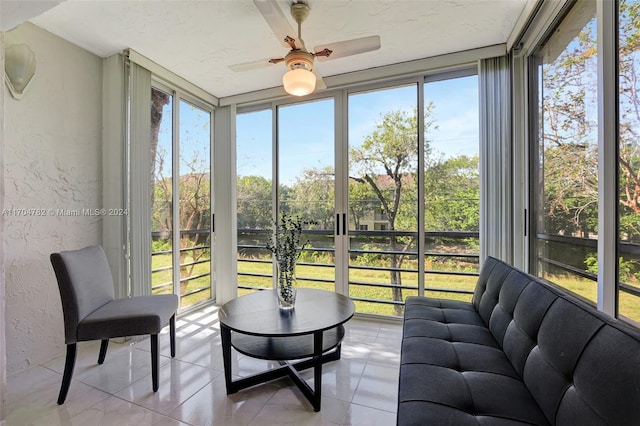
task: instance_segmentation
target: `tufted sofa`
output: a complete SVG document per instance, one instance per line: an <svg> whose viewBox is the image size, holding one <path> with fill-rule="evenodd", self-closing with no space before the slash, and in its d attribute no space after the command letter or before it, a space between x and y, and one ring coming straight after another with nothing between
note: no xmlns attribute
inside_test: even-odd
<svg viewBox="0 0 640 426"><path fill-rule="evenodd" d="M483 265L471 303L422 297L407 297L404 318L399 385L397 425L493 425L634 426L640 426L640 332L606 315L529 275L522 272L495 258L488 258Z"/></svg>

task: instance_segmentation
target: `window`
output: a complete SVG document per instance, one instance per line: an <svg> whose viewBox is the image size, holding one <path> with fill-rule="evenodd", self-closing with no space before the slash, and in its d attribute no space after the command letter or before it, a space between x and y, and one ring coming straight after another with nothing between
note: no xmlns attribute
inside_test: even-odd
<svg viewBox="0 0 640 426"><path fill-rule="evenodd" d="M272 222L273 191L272 176L272 113L271 109L262 110L238 114L236 118L236 131L237 143L236 154L237 160L236 171L237 175L236 192L237 199L238 291L239 296L254 290L272 288L272 264L270 252L264 248L270 235L268 231Z"/></svg>
<svg viewBox="0 0 640 426"><path fill-rule="evenodd" d="M468 272L478 272L479 247L480 193L479 158L480 145L478 77L476 74L451 78L446 74L426 81L424 86L425 110L425 138L424 181L425 207L424 211L425 235L425 295L432 297L443 297L471 301L471 295L478 278ZM457 289L456 293L440 291L442 288Z"/></svg>
<svg viewBox="0 0 640 426"><path fill-rule="evenodd" d="M619 205L618 209L619 219L618 311L621 317L631 320L640 326L640 156L640 38L640 0L622 0L619 5L619 143L618 149L619 185Z"/></svg>
<svg viewBox="0 0 640 426"><path fill-rule="evenodd" d="M152 233L151 237L152 267L152 290L153 294L174 293L180 297L180 308L185 308L212 299L211 248L211 175L211 110L167 88L152 87L151 93L152 177Z"/></svg>
<svg viewBox="0 0 640 426"><path fill-rule="evenodd" d="M359 313L402 316L405 297L430 291L430 295L451 296L468 300L477 276L479 201L478 153L479 149L478 79L474 68L426 77L413 77L394 84L334 91L301 101L275 100L263 108L250 106L236 116L237 154L238 294L273 287L273 259L265 244L271 235L269 230L277 212L291 213L313 223L304 225L303 237L311 243L302 253L296 268L298 286L334 290L351 296ZM424 119L417 114L425 109L425 138L420 134ZM425 288L426 281L446 283ZM422 89L428 106L419 104Z"/></svg>
<svg viewBox="0 0 640 426"><path fill-rule="evenodd" d="M349 188L349 295L355 302L357 312L375 314L401 316L404 311L403 301L406 297L417 295L419 290L418 255L418 181L417 177L419 165L418 108L418 84L413 84L350 94L348 99L349 117ZM358 232L358 224L368 220L373 215L372 229Z"/></svg>
<svg viewBox="0 0 640 426"><path fill-rule="evenodd" d="M576 3L533 57L532 76L536 80L534 98L538 99L532 109L536 111L531 126L536 132L532 154L533 185L532 204L534 229L531 266L537 275L565 288L590 301L596 302L598 194L597 49L596 1L582 1Z"/></svg>

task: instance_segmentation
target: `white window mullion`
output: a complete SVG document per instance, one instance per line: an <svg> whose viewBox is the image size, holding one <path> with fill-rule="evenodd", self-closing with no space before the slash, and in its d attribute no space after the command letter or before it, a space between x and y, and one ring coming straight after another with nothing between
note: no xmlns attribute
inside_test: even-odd
<svg viewBox="0 0 640 426"><path fill-rule="evenodd" d="M617 189L618 133L617 117L618 113L617 80L617 51L616 2L611 0L597 1L597 34L598 104L598 292L597 305L599 310L611 315L616 315L617 251L618 193Z"/></svg>
<svg viewBox="0 0 640 426"><path fill-rule="evenodd" d="M425 189L425 124L424 120L425 114L425 110L424 79L418 82L417 89L418 113L417 111L418 134L418 211L417 225L418 241L417 247L418 251L418 296L424 296L425 278L425 211L426 207L425 202L426 198Z"/></svg>
<svg viewBox="0 0 640 426"><path fill-rule="evenodd" d="M180 107L179 109L180 100L174 91L172 98L173 105L172 106L172 179L172 241L172 260L173 266L172 271L173 275L172 279L174 284L173 289L174 294L180 296L180 201L180 166L180 142L179 138L180 132Z"/></svg>
<svg viewBox="0 0 640 426"><path fill-rule="evenodd" d="M336 141L335 156L335 214L340 216L340 223L336 222L334 231L335 245L335 276L336 284L335 291L341 294L349 296L349 272L348 268L349 264L349 239L347 235L337 235L336 229L338 225L342 226L343 217L346 217L347 224L349 220L348 204L349 206L349 177L348 136L349 132L348 125L348 95L346 91L341 91L339 95L335 98L335 137ZM348 231L348 226L344 226Z"/></svg>

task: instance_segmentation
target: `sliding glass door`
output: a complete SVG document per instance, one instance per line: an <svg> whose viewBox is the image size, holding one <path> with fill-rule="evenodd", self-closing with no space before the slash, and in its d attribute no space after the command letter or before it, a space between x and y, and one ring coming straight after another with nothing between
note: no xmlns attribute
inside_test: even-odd
<svg viewBox="0 0 640 426"><path fill-rule="evenodd" d="M152 87L152 94L152 281L153 294L174 293L180 297L180 307L184 309L212 298L211 250L212 216L211 171L211 110L192 99L187 98L166 88Z"/></svg>
<svg viewBox="0 0 640 426"><path fill-rule="evenodd" d="M475 68L421 79L415 78L400 84L334 92L328 97L298 102L276 102L242 111L237 116L238 293L273 287L274 262L265 245L271 235L269 229L280 213L298 215L304 220L303 237L310 244L302 253L296 271L299 286L336 291L351 296L359 313L393 316L403 315L405 297L424 294L470 300L470 291L478 274L479 180L478 82Z"/></svg>
<svg viewBox="0 0 640 426"><path fill-rule="evenodd" d="M418 84L405 86L351 94L349 98L349 198L348 214L349 220L349 296L356 301L358 312L402 316L404 297L418 294L418 173L419 140L418 135Z"/></svg>
<svg viewBox="0 0 640 426"><path fill-rule="evenodd" d="M278 185L277 198L278 214L288 214L300 217L305 223L303 227L303 241L308 241L308 248L303 251L296 267L298 286L335 291L335 242L334 238L335 218L335 162L334 100L330 98L308 102L278 106L277 111L277 179Z"/></svg>

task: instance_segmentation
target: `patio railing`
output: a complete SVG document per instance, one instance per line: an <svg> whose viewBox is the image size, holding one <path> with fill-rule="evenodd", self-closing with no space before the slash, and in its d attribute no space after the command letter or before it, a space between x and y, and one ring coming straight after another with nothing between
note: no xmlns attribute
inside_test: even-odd
<svg viewBox="0 0 640 426"><path fill-rule="evenodd" d="M400 306L404 305L404 295L418 294L418 276L420 272L416 240L418 236L416 232L396 231L360 231L350 230L349 235L350 240L349 261L349 292L352 300L369 304ZM479 257L478 251L478 232L425 232L425 291L434 294L450 293L470 300L478 273ZM238 289L248 291L272 288L272 264L269 252L263 244L270 235L270 230L238 229ZM305 249L298 267L298 279L302 286L333 288L335 280L335 273L326 269L335 269L333 242L334 235L332 230L305 230L304 235L313 245Z"/></svg>

